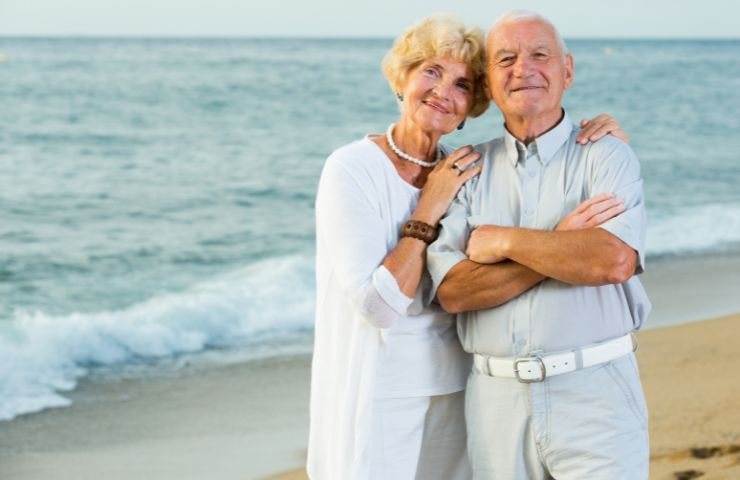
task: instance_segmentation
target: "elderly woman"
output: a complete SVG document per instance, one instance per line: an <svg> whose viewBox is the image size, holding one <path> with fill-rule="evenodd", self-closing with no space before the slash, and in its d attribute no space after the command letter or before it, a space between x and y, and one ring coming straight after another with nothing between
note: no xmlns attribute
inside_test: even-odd
<svg viewBox="0 0 740 480"><path fill-rule="evenodd" d="M477 154L469 145L454 151L438 142L441 136L463 126L465 119L483 114L489 104L484 85L485 58L482 33L449 16L436 16L422 20L399 37L383 62L383 70L400 103L401 117L389 126L385 135L369 135L331 153L321 176L316 204L317 256L317 294L315 344L312 372L311 419L307 472L313 480L418 479L468 479L471 475L467 462L463 391L471 363L458 342L454 318L427 299L430 283L425 268L425 247L435 239L437 225L461 186L480 171ZM582 138L597 137L619 126L605 115L583 132ZM613 200L603 200L598 211L614 206ZM592 208L576 215L593 215Z"/></svg>

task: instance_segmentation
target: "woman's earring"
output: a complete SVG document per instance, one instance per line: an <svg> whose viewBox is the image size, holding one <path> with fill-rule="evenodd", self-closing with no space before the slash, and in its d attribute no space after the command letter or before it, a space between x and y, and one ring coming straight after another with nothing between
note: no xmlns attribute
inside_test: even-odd
<svg viewBox="0 0 740 480"><path fill-rule="evenodd" d="M462 123L459 124L457 128L457 130L462 130L464 128L465 124L465 120L463 120Z"/></svg>
<svg viewBox="0 0 740 480"><path fill-rule="evenodd" d="M400 93L396 93L396 96L399 101L403 102L404 98L402 94Z"/></svg>

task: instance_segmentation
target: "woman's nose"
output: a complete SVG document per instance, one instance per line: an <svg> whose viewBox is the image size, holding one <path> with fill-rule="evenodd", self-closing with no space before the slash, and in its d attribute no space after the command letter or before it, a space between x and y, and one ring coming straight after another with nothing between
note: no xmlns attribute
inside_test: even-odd
<svg viewBox="0 0 740 480"><path fill-rule="evenodd" d="M452 89L452 85L450 82L440 81L434 86L433 91L438 97L443 98L448 98L451 87Z"/></svg>

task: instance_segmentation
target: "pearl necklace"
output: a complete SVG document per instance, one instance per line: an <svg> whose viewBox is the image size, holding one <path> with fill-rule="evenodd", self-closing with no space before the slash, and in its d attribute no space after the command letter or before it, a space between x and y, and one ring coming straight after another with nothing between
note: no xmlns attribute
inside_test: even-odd
<svg viewBox="0 0 740 480"><path fill-rule="evenodd" d="M389 125L386 133L386 137L389 145L393 152L402 158L420 166L429 168L437 165L442 159L442 152L438 145L437 147L436 152L436 157L434 161L430 162L418 159L407 154L399 149L393 140L392 134L395 124L393 123Z"/></svg>

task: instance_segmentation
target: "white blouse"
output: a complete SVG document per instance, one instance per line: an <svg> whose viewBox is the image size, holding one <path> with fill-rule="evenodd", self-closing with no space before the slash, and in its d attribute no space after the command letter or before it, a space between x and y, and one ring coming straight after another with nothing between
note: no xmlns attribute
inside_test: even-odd
<svg viewBox="0 0 740 480"><path fill-rule="evenodd" d="M381 263L398 242L400 228L411 216L419 197L419 190L402 179L389 159L377 145L366 137L334 151L327 160L320 180L316 204L317 261L317 295L315 340L312 375L308 473L312 479L331 480L362 479L367 477L366 453L373 398L386 398L440 395L463 390L470 365L469 356L462 350L456 334L454 317L430 302L431 281L426 271L414 299L404 296L392 275Z"/></svg>

